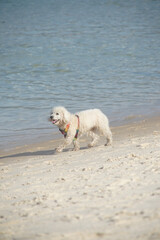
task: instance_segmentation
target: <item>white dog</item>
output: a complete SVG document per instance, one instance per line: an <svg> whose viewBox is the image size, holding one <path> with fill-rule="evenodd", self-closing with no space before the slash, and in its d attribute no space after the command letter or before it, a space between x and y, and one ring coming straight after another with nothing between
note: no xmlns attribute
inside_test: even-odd
<svg viewBox="0 0 160 240"><path fill-rule="evenodd" d="M79 140L80 136L84 134L88 134L91 136L92 140L90 144L87 146L92 147L96 144L99 137L98 135L102 135L106 137L106 141L107 141L105 145L111 145L112 141L112 135L111 131L109 127L109 122L107 117L98 109L92 109L80 112L75 115L70 113L63 107L55 107L52 111L49 120L50 121L55 125L59 127L59 129L62 133L63 134L65 139L63 144L59 146L55 151L60 152L69 145L73 142L74 146L74 150L79 150Z"/></svg>

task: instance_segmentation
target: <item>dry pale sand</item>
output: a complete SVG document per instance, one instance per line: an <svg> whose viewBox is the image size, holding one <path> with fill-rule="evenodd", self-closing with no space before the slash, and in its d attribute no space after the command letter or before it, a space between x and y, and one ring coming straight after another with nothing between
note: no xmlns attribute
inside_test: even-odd
<svg viewBox="0 0 160 240"><path fill-rule="evenodd" d="M105 147L101 145L91 149L86 148L86 141L82 141L82 149L77 152L66 151L57 155L54 152L54 147L58 142L53 141L17 149L11 152L2 153L0 161L1 181L0 188L1 192L0 199L0 240L32 240L37 239L52 240L56 239L77 240L93 240L97 239L114 240L160 240L160 118L157 117L152 119L143 121L139 123L112 129L114 140L113 146L109 147Z"/></svg>

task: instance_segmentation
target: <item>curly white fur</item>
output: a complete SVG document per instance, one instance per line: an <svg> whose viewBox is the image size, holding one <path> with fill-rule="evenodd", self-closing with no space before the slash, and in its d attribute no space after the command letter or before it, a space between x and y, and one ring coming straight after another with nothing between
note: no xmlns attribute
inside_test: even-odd
<svg viewBox="0 0 160 240"><path fill-rule="evenodd" d="M79 138L84 134L88 134L91 136L92 140L89 145L89 147L93 147L97 142L99 135L102 135L106 137L106 144L104 145L111 145L112 141L112 135L111 131L109 127L109 122L107 117L98 109L91 109L83 111L76 113L79 117L79 129L78 138L74 141L73 141L78 127L78 120L76 116L77 115L72 114L69 112L63 107L54 107L51 113L50 120L50 121L61 129L65 129L68 123L69 124L70 124L67 134L66 138L64 140L63 144L59 146L55 151L60 152L69 145L73 142L74 145L74 149L72 150L79 150Z"/></svg>

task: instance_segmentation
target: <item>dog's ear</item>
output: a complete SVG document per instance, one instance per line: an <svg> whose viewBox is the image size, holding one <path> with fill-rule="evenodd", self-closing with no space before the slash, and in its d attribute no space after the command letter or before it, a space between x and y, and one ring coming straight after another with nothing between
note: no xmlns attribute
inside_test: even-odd
<svg viewBox="0 0 160 240"><path fill-rule="evenodd" d="M67 124L70 120L70 113L65 109L64 108L63 115L64 120Z"/></svg>

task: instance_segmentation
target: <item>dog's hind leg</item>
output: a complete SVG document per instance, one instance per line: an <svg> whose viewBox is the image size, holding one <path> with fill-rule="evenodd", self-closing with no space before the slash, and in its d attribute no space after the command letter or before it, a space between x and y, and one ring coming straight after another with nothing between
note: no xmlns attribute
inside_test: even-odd
<svg viewBox="0 0 160 240"><path fill-rule="evenodd" d="M111 129L108 129L105 134L107 142L106 142L105 146L113 145L112 144L112 134L110 130Z"/></svg>
<svg viewBox="0 0 160 240"><path fill-rule="evenodd" d="M91 135L92 140L91 141L88 145L88 147L92 147L95 146L95 145L97 142L99 138L99 137L96 133L92 132L89 132L90 137Z"/></svg>

